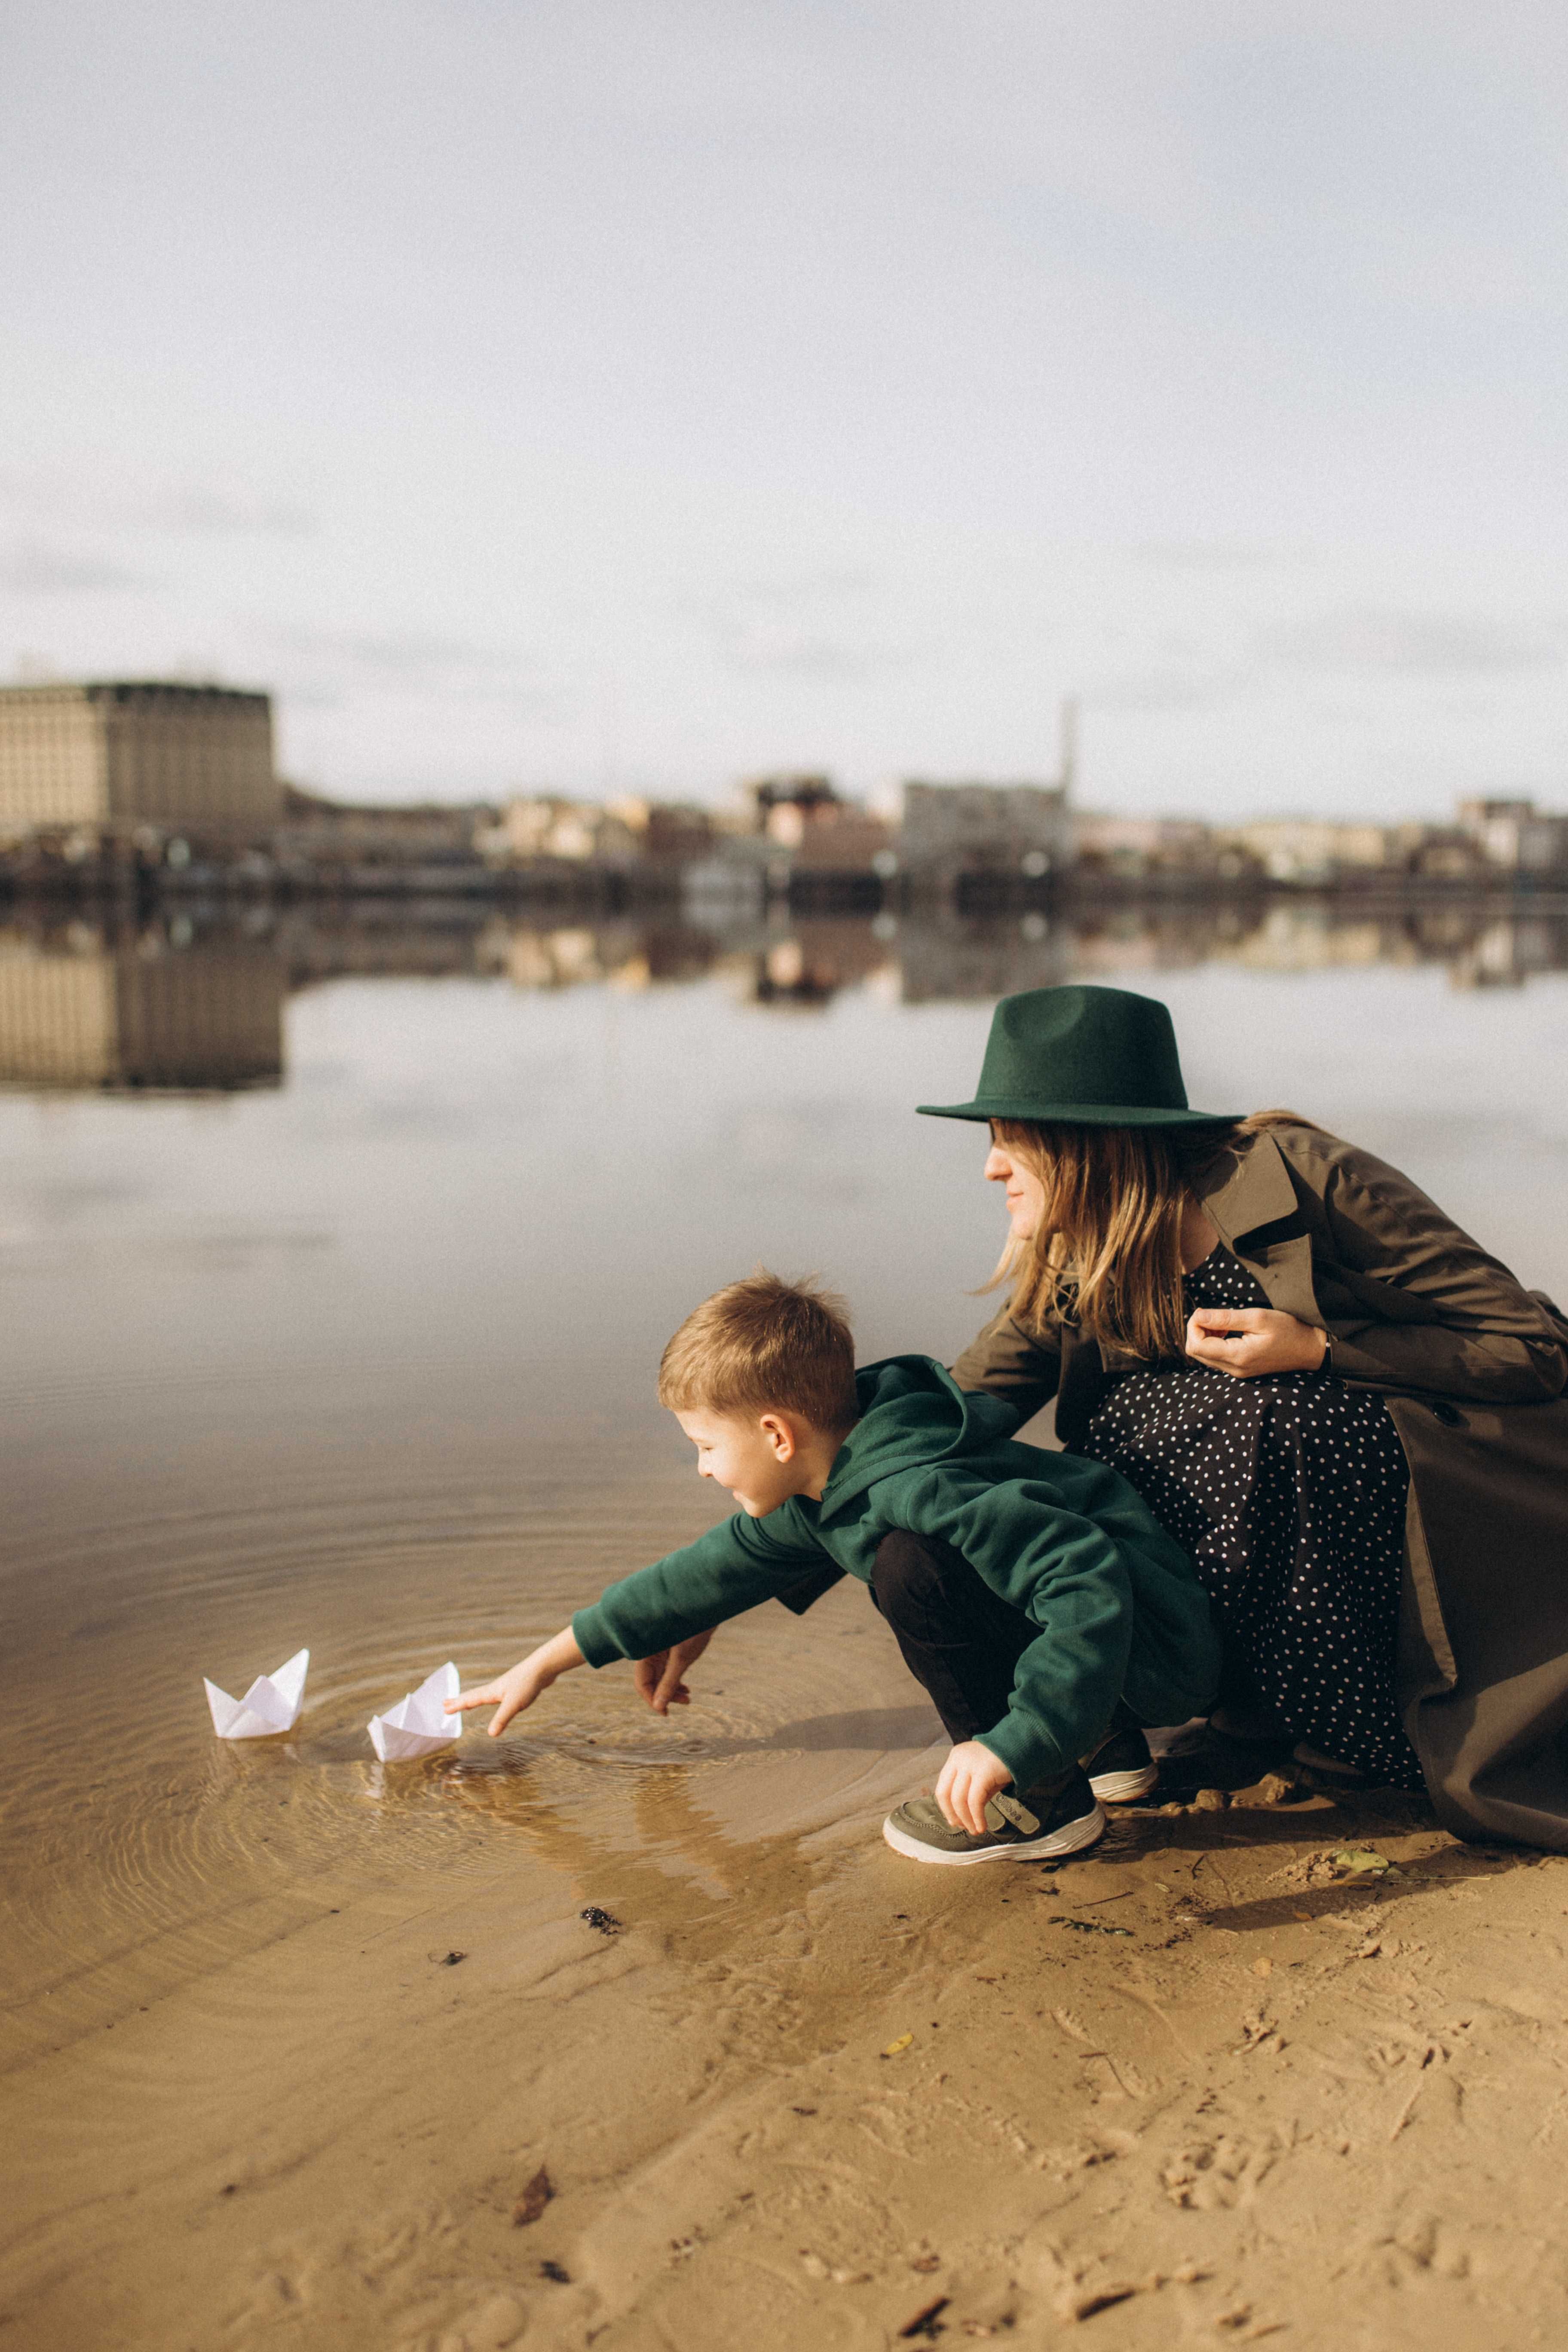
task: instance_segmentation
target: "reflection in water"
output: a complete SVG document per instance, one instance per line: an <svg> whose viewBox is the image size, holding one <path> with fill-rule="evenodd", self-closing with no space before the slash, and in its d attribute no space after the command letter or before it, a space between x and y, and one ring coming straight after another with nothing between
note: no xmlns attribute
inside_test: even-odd
<svg viewBox="0 0 1568 2352"><path fill-rule="evenodd" d="M903 1004L974 1002L1082 976L1129 979L1220 961L1254 971L1299 973L1376 965L1446 964L1458 987L1518 987L1533 975L1568 968L1568 906L1537 901L1504 909L1491 898L1369 910L1339 901L1154 903L977 919L943 909L907 917L761 919L718 926L679 920L520 921L468 905L249 909L245 917L159 918L121 928L15 910L0 935L0 1084L30 1088L230 1091L277 1083L283 1076L282 1011L288 993L338 977L479 976L536 991L607 982L625 992L723 976L745 1001L809 1011L865 982Z"/></svg>
<svg viewBox="0 0 1568 2352"><path fill-rule="evenodd" d="M55 933L13 926L0 932L0 1082L26 1087L73 1089L144 1088L231 1091L279 1082L282 1075L282 1012L288 976L269 944L226 932L181 948L159 924L125 937L109 938L97 927L74 921Z"/></svg>

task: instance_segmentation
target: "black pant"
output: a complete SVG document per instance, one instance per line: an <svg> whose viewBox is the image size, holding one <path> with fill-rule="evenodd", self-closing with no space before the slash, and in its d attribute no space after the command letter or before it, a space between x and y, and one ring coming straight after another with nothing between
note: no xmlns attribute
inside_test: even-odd
<svg viewBox="0 0 1568 2352"><path fill-rule="evenodd" d="M955 1549L935 1538L897 1529L882 1538L875 1557L871 1587L873 1600L893 1632L907 1665L932 1699L950 1738L956 1744L996 1727L1006 1714L1018 1658L1041 1630L1032 1620L998 1596ZM1120 1700L1108 1728L1138 1728L1141 1720Z"/></svg>
<svg viewBox="0 0 1568 2352"><path fill-rule="evenodd" d="M907 1665L931 1697L950 1738L956 1744L994 1727L1006 1715L1017 1659L1041 1629L996 1594L955 1549L935 1538L897 1529L883 1537L875 1557L871 1587L873 1600L893 1632Z"/></svg>

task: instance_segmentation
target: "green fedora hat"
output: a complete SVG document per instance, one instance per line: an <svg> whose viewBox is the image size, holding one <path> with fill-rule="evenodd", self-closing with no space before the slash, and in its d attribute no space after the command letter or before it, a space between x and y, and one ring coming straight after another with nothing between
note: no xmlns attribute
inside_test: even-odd
<svg viewBox="0 0 1568 2352"><path fill-rule="evenodd" d="M1131 992L1089 985L1059 985L1004 997L995 1007L975 1099L957 1105L919 1105L921 1114L977 1121L995 1119L1163 1129L1215 1127L1231 1124L1231 1115L1196 1113L1188 1105L1171 1016L1165 1004Z"/></svg>

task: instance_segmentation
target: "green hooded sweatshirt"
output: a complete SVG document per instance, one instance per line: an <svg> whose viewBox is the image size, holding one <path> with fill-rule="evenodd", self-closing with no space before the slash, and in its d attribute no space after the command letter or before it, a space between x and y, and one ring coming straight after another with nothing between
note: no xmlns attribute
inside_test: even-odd
<svg viewBox="0 0 1568 2352"><path fill-rule="evenodd" d="M893 1528L939 1538L957 1549L986 1584L1040 1628L1019 1658L1005 1717L979 1738L1007 1766L1020 1791L1058 1773L1099 1743L1121 1696L1144 1723L1180 1722L1209 1707L1216 1686L1220 1652L1206 1598L1189 1559L1125 1480L1099 1463L1014 1442L1015 1409L984 1392L965 1393L933 1359L907 1354L863 1369L856 1377L861 1416L840 1447L820 1501L795 1496L762 1518L740 1514L667 1558L614 1584L572 1621L575 1639L590 1665L647 1656L764 1601L826 1558L869 1585L879 1542Z"/></svg>

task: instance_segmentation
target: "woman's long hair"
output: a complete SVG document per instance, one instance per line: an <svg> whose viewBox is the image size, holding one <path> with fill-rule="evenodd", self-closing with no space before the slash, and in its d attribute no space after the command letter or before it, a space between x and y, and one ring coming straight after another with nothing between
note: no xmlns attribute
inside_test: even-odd
<svg viewBox="0 0 1568 2352"><path fill-rule="evenodd" d="M1312 1126L1290 1111L1271 1109L1218 1127L1160 1129L1002 1120L993 1122L994 1139L1037 1176L1046 1195L1038 1225L1027 1239L1011 1235L988 1287L1009 1284L1011 1311L1023 1328L1038 1330L1067 1315L1088 1337L1125 1346L1148 1361L1180 1360L1184 1346L1181 1234L1185 1206L1204 1171L1240 1138L1281 1124Z"/></svg>

